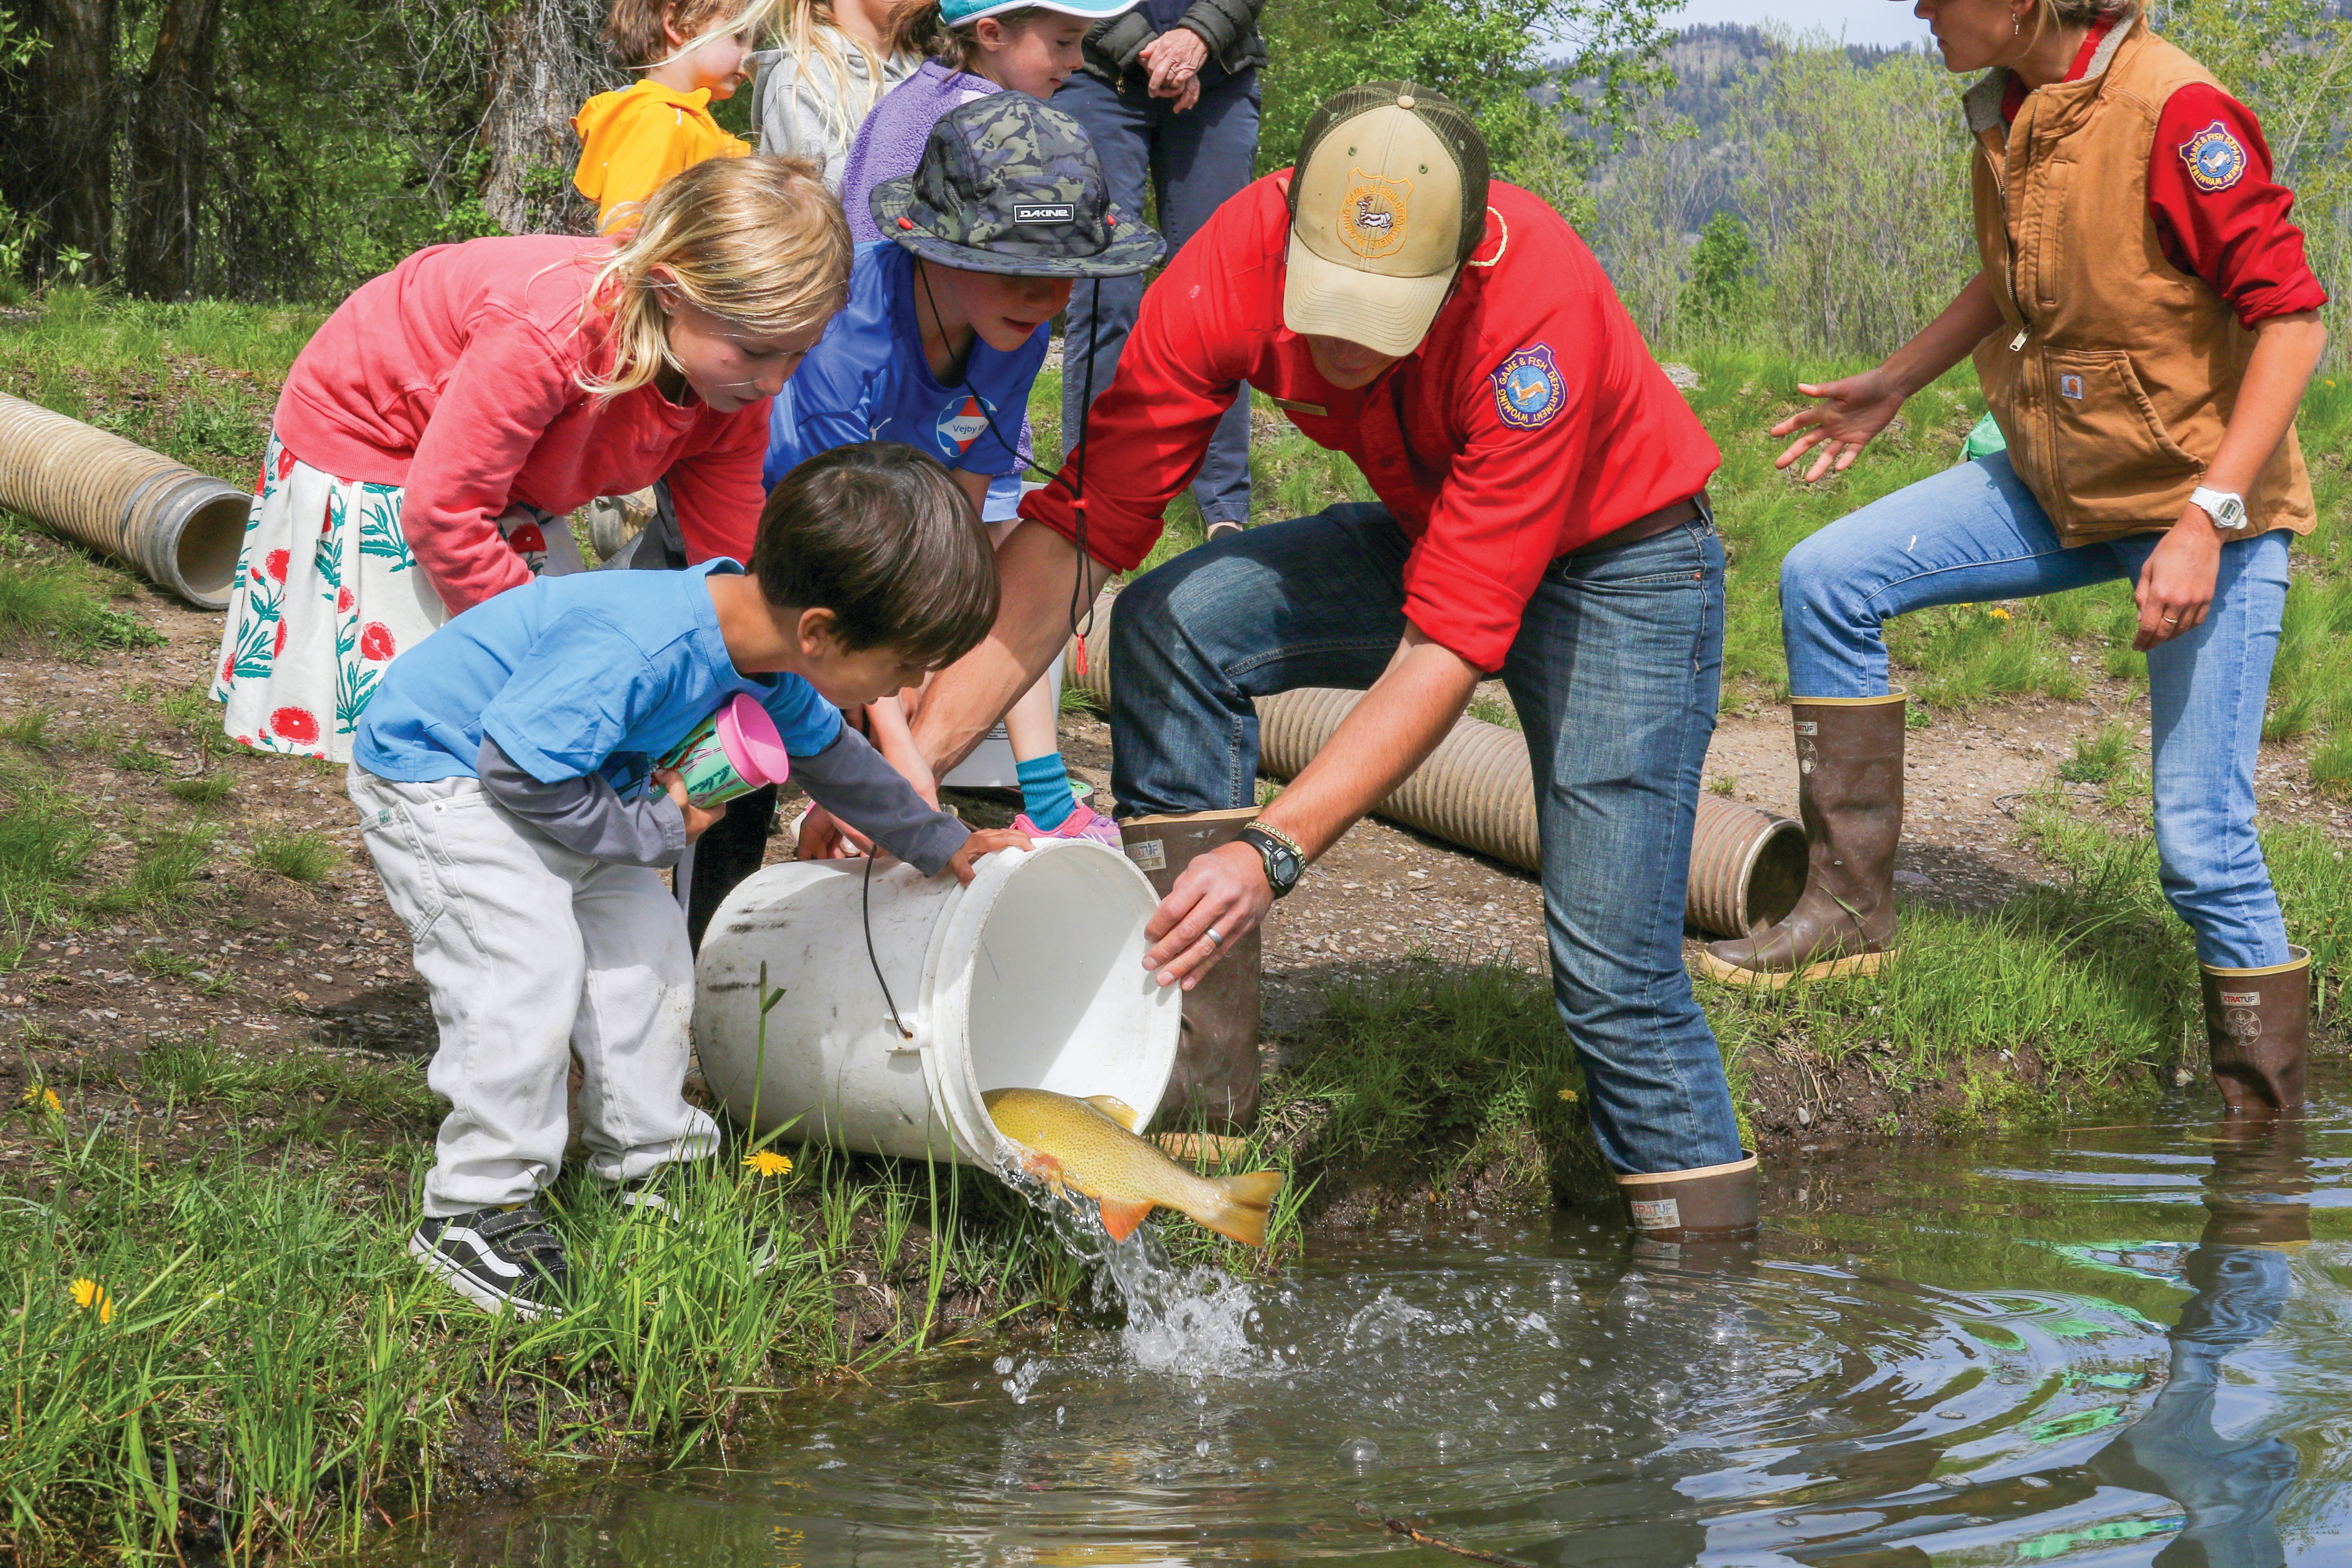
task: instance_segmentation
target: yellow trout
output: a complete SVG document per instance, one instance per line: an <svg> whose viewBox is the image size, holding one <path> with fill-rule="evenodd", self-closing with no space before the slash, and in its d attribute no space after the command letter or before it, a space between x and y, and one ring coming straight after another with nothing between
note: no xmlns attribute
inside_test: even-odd
<svg viewBox="0 0 2352 1568"><path fill-rule="evenodd" d="M1030 1152L1024 1168L1056 1191L1070 1190L1099 1201L1103 1226L1115 1241L1126 1238L1158 1206L1173 1208L1221 1235L1252 1247L1264 1247L1269 1208L1285 1181L1280 1172L1265 1171L1221 1178L1204 1177L1176 1163L1136 1132L1143 1118L1109 1095L1080 1100L1044 1090L1010 1089L987 1092L982 1097L998 1130Z"/></svg>

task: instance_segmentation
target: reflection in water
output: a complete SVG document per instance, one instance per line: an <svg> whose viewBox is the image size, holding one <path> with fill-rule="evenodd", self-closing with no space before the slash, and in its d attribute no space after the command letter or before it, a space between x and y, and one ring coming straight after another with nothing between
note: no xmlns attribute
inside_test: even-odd
<svg viewBox="0 0 2352 1568"><path fill-rule="evenodd" d="M1823 1159L1783 1172L1760 1244L1714 1251L1633 1248L1613 1225L1580 1215L1323 1240L1296 1276L1273 1283L1201 1282L1158 1297L1125 1328L1077 1325L967 1357L941 1356L795 1400L731 1463L605 1479L521 1505L444 1511L436 1532L387 1541L372 1557L438 1568L804 1568L1079 1563L1357 1563L1419 1550L1358 1514L1362 1502L1460 1543L1548 1568L2282 1568L2352 1563L2352 1294L2341 1285L2352 1120L2337 1105L2263 1136L2187 1121ZM1140 1240L1114 1271L1132 1290L1150 1269Z"/></svg>
<svg viewBox="0 0 2352 1568"><path fill-rule="evenodd" d="M2186 1278L2195 1291L2172 1331L2168 1382L2150 1409L2095 1461L2095 1473L2116 1484L2171 1498L2187 1514L2179 1537L2155 1558L2156 1568L2278 1568L2287 1560L2275 1526L2278 1506L2297 1476L2297 1454L2283 1436L2259 1430L2234 1439L2218 1431L2215 1418L2224 1359L2272 1331L2287 1304L2292 1280L2285 1250L2310 1242L2309 1178L2300 1124L2227 1127L2214 1142L2214 1163L2204 1186L2209 1216L2199 1245L2187 1260Z"/></svg>

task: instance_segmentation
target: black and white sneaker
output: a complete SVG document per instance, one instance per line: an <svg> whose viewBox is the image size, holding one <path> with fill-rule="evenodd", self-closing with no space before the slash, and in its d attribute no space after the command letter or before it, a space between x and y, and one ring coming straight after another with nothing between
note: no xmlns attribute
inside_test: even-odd
<svg viewBox="0 0 2352 1568"><path fill-rule="evenodd" d="M562 1316L569 1275L562 1244L533 1205L527 1203L510 1207L480 1209L446 1217L426 1217L409 1241L410 1255L454 1290L495 1313L509 1310L526 1321Z"/></svg>
<svg viewBox="0 0 2352 1568"><path fill-rule="evenodd" d="M672 1165L645 1176L624 1181L614 1189L624 1210L634 1211L629 1217L656 1219L670 1223L688 1224L686 1216L662 1188L680 1168ZM747 1225L753 1277L766 1274L781 1258L773 1234L767 1227Z"/></svg>

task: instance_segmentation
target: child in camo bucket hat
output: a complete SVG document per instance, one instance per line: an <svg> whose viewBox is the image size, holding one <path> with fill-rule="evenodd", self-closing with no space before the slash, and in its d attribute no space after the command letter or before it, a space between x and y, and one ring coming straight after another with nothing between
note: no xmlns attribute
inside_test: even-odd
<svg viewBox="0 0 2352 1568"><path fill-rule="evenodd" d="M875 437L909 442L950 469L1000 546L1017 524L1024 474L1032 468L1022 417L1052 339L1052 323L1081 280L1144 270L1164 254L1160 236L1112 208L1099 163L1079 123L1024 94L1006 89L957 106L933 125L915 174L876 185L868 205L886 237L856 247L847 303L772 404L763 481L772 487L797 464L828 448ZM1087 838L1117 848L1118 828L1077 795L1059 749L1053 688L1043 680L1003 718L1024 807L1015 827L1037 838ZM937 785L908 730L910 692L869 704L855 719L894 765L928 795ZM827 820L803 820L794 829L802 858L841 852Z"/></svg>
<svg viewBox="0 0 2352 1568"><path fill-rule="evenodd" d="M973 100L947 113L934 127L915 174L876 185L868 203L880 231L919 258L961 269L1023 276L1097 279L1139 273L1158 262L1166 249L1160 236L1112 204L1098 159L1079 122L1025 94L1006 90Z"/></svg>

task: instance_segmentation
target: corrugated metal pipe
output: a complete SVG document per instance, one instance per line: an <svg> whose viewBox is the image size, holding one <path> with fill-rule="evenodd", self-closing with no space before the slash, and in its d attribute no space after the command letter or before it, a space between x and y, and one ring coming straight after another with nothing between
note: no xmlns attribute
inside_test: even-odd
<svg viewBox="0 0 2352 1568"><path fill-rule="evenodd" d="M1529 871L1542 868L1532 778L1523 732L1465 716L1413 773L1374 810L1378 816ZM1795 821L1710 794L1699 797L1686 906L1686 922L1704 932L1732 937L1776 921L1792 909L1805 884L1807 852L1802 828ZM1286 780L1302 771L1360 699L1360 691L1307 688L1258 700L1262 769ZM1076 638L1065 655L1065 679L1107 706L1109 696L1109 626L1113 595L1097 600L1080 674Z"/></svg>
<svg viewBox="0 0 2352 1568"><path fill-rule="evenodd" d="M0 395L0 506L25 514L51 531L123 563L150 581L203 609L225 609L251 502L250 493L119 437L16 397Z"/></svg>

